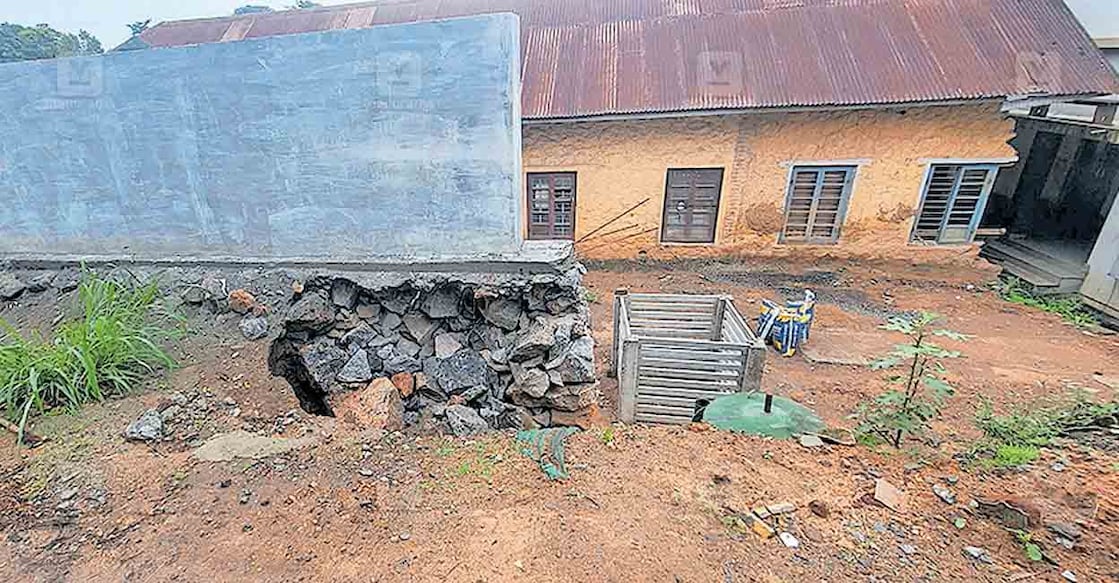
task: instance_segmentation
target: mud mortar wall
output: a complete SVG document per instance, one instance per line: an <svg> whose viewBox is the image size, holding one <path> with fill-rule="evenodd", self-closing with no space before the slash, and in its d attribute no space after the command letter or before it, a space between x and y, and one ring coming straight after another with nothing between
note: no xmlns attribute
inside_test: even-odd
<svg viewBox="0 0 1119 583"><path fill-rule="evenodd" d="M580 256L592 259L705 256L738 253L775 256L803 254L936 260L960 256L961 247L939 248L909 246L912 218L919 203L925 170L932 159L988 161L1013 159L1015 152L1006 142L1013 136L1013 124L999 113L997 104L838 112L764 113L686 118L529 125L524 131L524 164L526 172L576 171L577 189L575 240L591 235L576 246ZM838 245L778 245L778 234L783 225L786 188L791 164L858 164L854 185ZM724 175L714 244L663 244L659 241L666 175L669 168L723 168ZM607 227L591 233L621 215Z"/></svg>
<svg viewBox="0 0 1119 583"><path fill-rule="evenodd" d="M518 21L511 13L461 19L283 36L176 48L117 52L99 56L0 65L0 213L0 255L29 258L177 260L364 260L383 258L475 257L518 250L520 241L520 142Z"/></svg>

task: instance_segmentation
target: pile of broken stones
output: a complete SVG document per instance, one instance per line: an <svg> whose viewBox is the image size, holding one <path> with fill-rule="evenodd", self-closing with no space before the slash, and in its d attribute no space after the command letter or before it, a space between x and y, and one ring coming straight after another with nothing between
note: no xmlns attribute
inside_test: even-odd
<svg viewBox="0 0 1119 583"><path fill-rule="evenodd" d="M390 429L421 423L442 425L456 435L469 435L493 429L528 428L554 425L553 412L579 412L597 403L598 395L587 307L581 292L579 267L559 276L511 276L483 283L468 278L438 277L418 278L383 286L341 277L319 276L299 286L283 319L281 335L272 343L269 360L272 372L289 380L304 410L317 414L333 415L367 426Z"/></svg>

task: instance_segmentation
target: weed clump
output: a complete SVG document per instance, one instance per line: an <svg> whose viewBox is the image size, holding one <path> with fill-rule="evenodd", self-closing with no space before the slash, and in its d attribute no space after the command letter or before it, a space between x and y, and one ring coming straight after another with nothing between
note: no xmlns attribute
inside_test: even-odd
<svg viewBox="0 0 1119 583"><path fill-rule="evenodd" d="M1098 320L1094 314L1085 307L1077 295L1036 295L1029 286L1016 277L1007 277L998 282L998 293L1004 300L1058 315L1067 322L1081 328L1098 325Z"/></svg>
<svg viewBox="0 0 1119 583"><path fill-rule="evenodd" d="M21 441L29 415L57 407L73 412L83 404L126 393L147 375L162 367L172 367L175 361L158 344L172 334L171 322L174 318L162 310L159 291L155 282L144 285L130 285L86 272L78 289L79 316L61 323L47 340L38 336L25 338L10 324L0 318L0 406L9 420L18 423Z"/></svg>
<svg viewBox="0 0 1119 583"><path fill-rule="evenodd" d="M1076 430L1119 425L1119 402L1097 403L1090 401L1081 395L1077 395L1072 398L1050 405L1036 404L998 416L989 401L983 400L977 410L975 423L984 435L972 448L972 455L980 466L991 468L1017 468L1033 462L1040 456L1040 448L1050 445L1054 439Z"/></svg>

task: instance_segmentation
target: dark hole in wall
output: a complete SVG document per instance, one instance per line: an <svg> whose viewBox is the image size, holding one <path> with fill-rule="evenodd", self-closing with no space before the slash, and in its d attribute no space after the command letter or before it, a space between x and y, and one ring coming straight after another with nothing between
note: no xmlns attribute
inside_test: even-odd
<svg viewBox="0 0 1119 583"><path fill-rule="evenodd" d="M272 375L284 378L291 386L303 410L310 414L333 417L334 413L327 400L327 394L313 380L312 376L303 364L297 346L289 339L282 337L273 342L269 349L268 366Z"/></svg>

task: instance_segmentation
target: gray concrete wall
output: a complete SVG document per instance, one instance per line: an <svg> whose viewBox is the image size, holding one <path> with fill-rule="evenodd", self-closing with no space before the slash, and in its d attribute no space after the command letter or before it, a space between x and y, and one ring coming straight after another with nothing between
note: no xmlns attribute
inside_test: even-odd
<svg viewBox="0 0 1119 583"><path fill-rule="evenodd" d="M113 53L101 57L0 64L0 257L119 257L180 260L367 260L482 256L515 252L520 247L520 99L518 23L514 14L502 14L434 22L307 34L180 48Z"/></svg>

